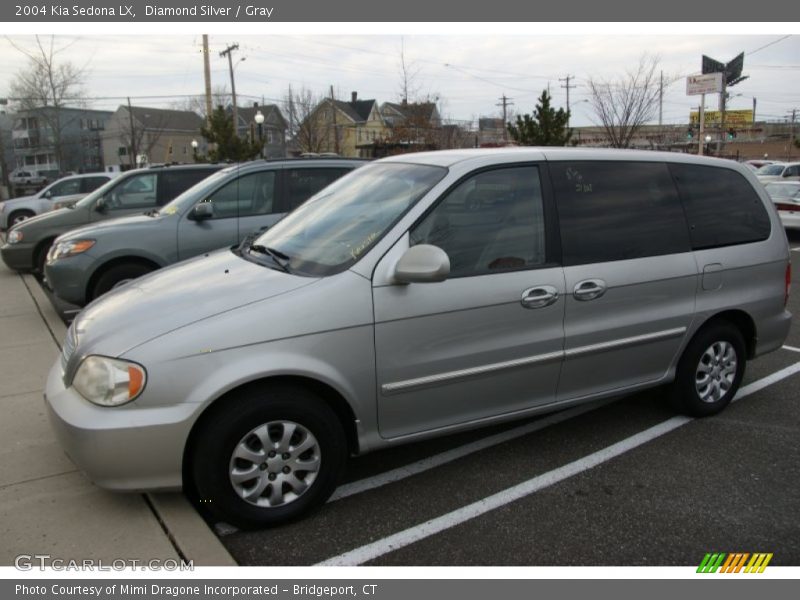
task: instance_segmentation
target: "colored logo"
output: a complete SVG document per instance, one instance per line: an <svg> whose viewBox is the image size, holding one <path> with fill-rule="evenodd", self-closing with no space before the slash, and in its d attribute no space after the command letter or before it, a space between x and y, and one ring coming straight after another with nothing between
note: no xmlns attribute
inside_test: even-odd
<svg viewBox="0 0 800 600"><path fill-rule="evenodd" d="M697 570L698 573L715 573L718 571L721 573L763 573L773 556L773 553L706 553Z"/></svg>

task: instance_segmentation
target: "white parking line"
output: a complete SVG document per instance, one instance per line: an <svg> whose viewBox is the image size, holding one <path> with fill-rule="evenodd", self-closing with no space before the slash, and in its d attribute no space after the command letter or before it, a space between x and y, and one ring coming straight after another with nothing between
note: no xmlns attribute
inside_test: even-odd
<svg viewBox="0 0 800 600"><path fill-rule="evenodd" d="M603 449L466 506L384 538L323 561L319 566L348 566L359 565L456 526L597 466L674 430L694 420L690 417L676 416ZM741 388L733 401L741 399L785 378L800 372L799 362Z"/></svg>
<svg viewBox="0 0 800 600"><path fill-rule="evenodd" d="M788 350L794 352L800 352L800 348L795 347L786 345L784 345L783 347L782 345L782 349Z"/></svg>

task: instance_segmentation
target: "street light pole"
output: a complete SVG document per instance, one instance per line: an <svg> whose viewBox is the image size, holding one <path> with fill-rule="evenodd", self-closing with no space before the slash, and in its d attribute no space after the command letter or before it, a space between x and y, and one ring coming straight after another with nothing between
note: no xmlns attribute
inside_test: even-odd
<svg viewBox="0 0 800 600"><path fill-rule="evenodd" d="M261 111L258 109L254 117L254 121L256 122L258 129L258 133L260 153L260 157L263 159L264 158L263 145L264 147L263 138L263 125L265 118Z"/></svg>

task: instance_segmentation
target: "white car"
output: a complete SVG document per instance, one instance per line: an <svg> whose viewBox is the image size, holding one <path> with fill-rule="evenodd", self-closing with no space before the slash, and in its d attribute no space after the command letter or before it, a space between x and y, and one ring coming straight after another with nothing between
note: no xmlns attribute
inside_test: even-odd
<svg viewBox="0 0 800 600"><path fill-rule="evenodd" d="M0 203L0 229L9 229L14 225L36 215L52 210L57 202L76 201L107 182L117 175L113 173L92 173L88 174L76 175L59 179L35 194L16 198Z"/></svg>
<svg viewBox="0 0 800 600"><path fill-rule="evenodd" d="M33 186L46 184L48 180L46 176L42 175L38 172L21 169L17 169L10 174L9 179L10 183L14 186L25 186L29 185Z"/></svg>
<svg viewBox="0 0 800 600"><path fill-rule="evenodd" d="M761 182L765 184L774 181L800 181L800 162L795 162L791 163L777 163L763 166L756 171L756 175Z"/></svg>
<svg viewBox="0 0 800 600"><path fill-rule="evenodd" d="M800 181L784 181L767 183L765 188L777 209L781 220L785 228L790 229L800 229Z"/></svg>

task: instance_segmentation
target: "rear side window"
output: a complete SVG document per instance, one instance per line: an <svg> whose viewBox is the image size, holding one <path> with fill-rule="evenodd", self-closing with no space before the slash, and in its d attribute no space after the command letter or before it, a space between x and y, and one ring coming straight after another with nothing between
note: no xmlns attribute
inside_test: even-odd
<svg viewBox="0 0 800 600"><path fill-rule="evenodd" d="M670 166L683 202L690 230L693 249L710 248L765 240L771 231L769 217L758 195L745 178L735 171L728 169L696 165L674 164Z"/></svg>
<svg viewBox="0 0 800 600"><path fill-rule="evenodd" d="M608 161L552 162L550 168L559 216L564 266L621 260L685 252L690 250L688 231L680 201L666 165L662 163Z"/></svg>
<svg viewBox="0 0 800 600"><path fill-rule="evenodd" d="M304 169L289 169L285 171L286 175L287 189L286 207L287 211L292 210L309 198L351 170L346 168L320 168L312 169L306 168Z"/></svg>
<svg viewBox="0 0 800 600"><path fill-rule="evenodd" d="M166 204L189 188L212 174L213 170L199 169L191 169L193 170L171 171L165 171L160 173L161 181L161 190L160 205Z"/></svg>
<svg viewBox="0 0 800 600"><path fill-rule="evenodd" d="M88 193L93 191L108 182L110 178L108 177L88 177L82 179L82 192Z"/></svg>

